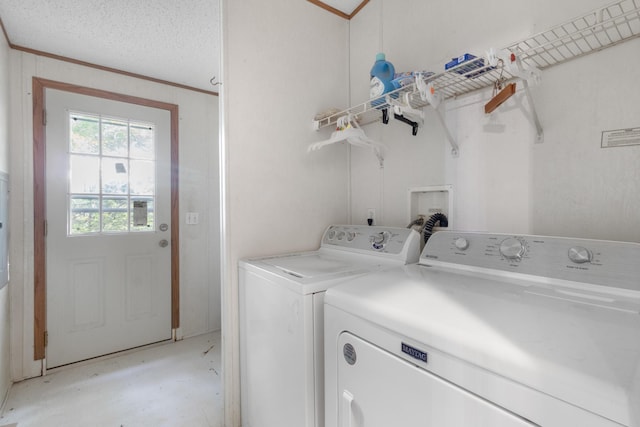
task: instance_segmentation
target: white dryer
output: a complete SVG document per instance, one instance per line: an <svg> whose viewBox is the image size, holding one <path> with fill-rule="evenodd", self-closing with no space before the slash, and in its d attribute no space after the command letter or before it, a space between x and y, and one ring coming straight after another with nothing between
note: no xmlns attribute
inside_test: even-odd
<svg viewBox="0 0 640 427"><path fill-rule="evenodd" d="M323 348L323 305L325 290L348 279L417 261L419 257L419 233L403 228L334 225L327 228L317 251L282 255L239 261L241 414L243 427L324 427Z"/></svg>
<svg viewBox="0 0 640 427"><path fill-rule="evenodd" d="M424 250L418 264L391 269L347 282L328 290L325 299L325 345L326 427L434 426L439 427L516 427L531 426L558 427L640 427L640 244L564 238L447 232L434 233Z"/></svg>

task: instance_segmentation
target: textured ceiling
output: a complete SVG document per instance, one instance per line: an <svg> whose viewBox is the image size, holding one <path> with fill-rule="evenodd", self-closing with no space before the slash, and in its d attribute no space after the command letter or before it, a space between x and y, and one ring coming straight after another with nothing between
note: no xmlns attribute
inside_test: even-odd
<svg viewBox="0 0 640 427"><path fill-rule="evenodd" d="M73 59L209 91L217 91L210 81L214 76L219 77L220 16L219 18L219 0L0 0L0 15L10 42L14 46L40 51Z"/></svg>

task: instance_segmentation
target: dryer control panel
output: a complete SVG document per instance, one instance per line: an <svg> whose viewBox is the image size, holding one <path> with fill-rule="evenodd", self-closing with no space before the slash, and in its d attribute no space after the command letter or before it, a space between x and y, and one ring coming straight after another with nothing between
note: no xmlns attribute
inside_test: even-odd
<svg viewBox="0 0 640 427"><path fill-rule="evenodd" d="M636 243L527 235L518 235L441 231L431 236L421 255L420 264L470 270L499 275L513 273L553 284L553 280L562 281L563 286L580 287L584 284L599 285L601 291L618 293L640 298L640 244Z"/></svg>
<svg viewBox="0 0 640 427"><path fill-rule="evenodd" d="M391 257L401 257L409 263L417 262L419 254L419 244L420 236L415 230L404 228L376 226L352 225L331 225L326 230L322 239L321 247L333 249L341 249L346 251L371 254L375 253Z"/></svg>

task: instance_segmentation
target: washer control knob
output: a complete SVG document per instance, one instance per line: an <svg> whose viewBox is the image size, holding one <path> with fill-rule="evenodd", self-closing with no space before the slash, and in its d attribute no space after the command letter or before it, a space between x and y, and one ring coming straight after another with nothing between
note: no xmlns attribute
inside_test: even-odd
<svg viewBox="0 0 640 427"><path fill-rule="evenodd" d="M467 239L463 237L460 237L456 239L454 243L456 248L460 250L465 250L469 247L469 243Z"/></svg>
<svg viewBox="0 0 640 427"><path fill-rule="evenodd" d="M390 235L386 232L380 232L370 236L370 242L372 243L372 247L377 250L383 249Z"/></svg>
<svg viewBox="0 0 640 427"><path fill-rule="evenodd" d="M569 249L568 254L569 259L573 262L580 264L590 262L592 261L592 254L587 248L580 246L574 246Z"/></svg>
<svg viewBox="0 0 640 427"><path fill-rule="evenodd" d="M356 233L354 232L348 232L347 235L347 241L351 242L352 241L355 239L356 235Z"/></svg>
<svg viewBox="0 0 640 427"><path fill-rule="evenodd" d="M377 233L371 236L371 242L377 244L383 243L385 240L385 234L382 232L378 233Z"/></svg>
<svg viewBox="0 0 640 427"><path fill-rule="evenodd" d="M500 244L499 251L501 255L508 259L513 260L520 260L524 254L525 248L522 242L518 239L514 237L510 237L503 240Z"/></svg>

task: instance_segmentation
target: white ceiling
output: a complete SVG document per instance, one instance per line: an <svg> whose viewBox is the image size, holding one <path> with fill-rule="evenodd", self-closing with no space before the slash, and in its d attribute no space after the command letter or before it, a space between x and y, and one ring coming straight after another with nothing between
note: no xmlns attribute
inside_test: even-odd
<svg viewBox="0 0 640 427"><path fill-rule="evenodd" d="M210 82L214 75L218 81L220 65L219 58L220 35L219 0L0 0L0 15L10 42L14 46L22 47L146 76L208 91L218 91Z"/></svg>

